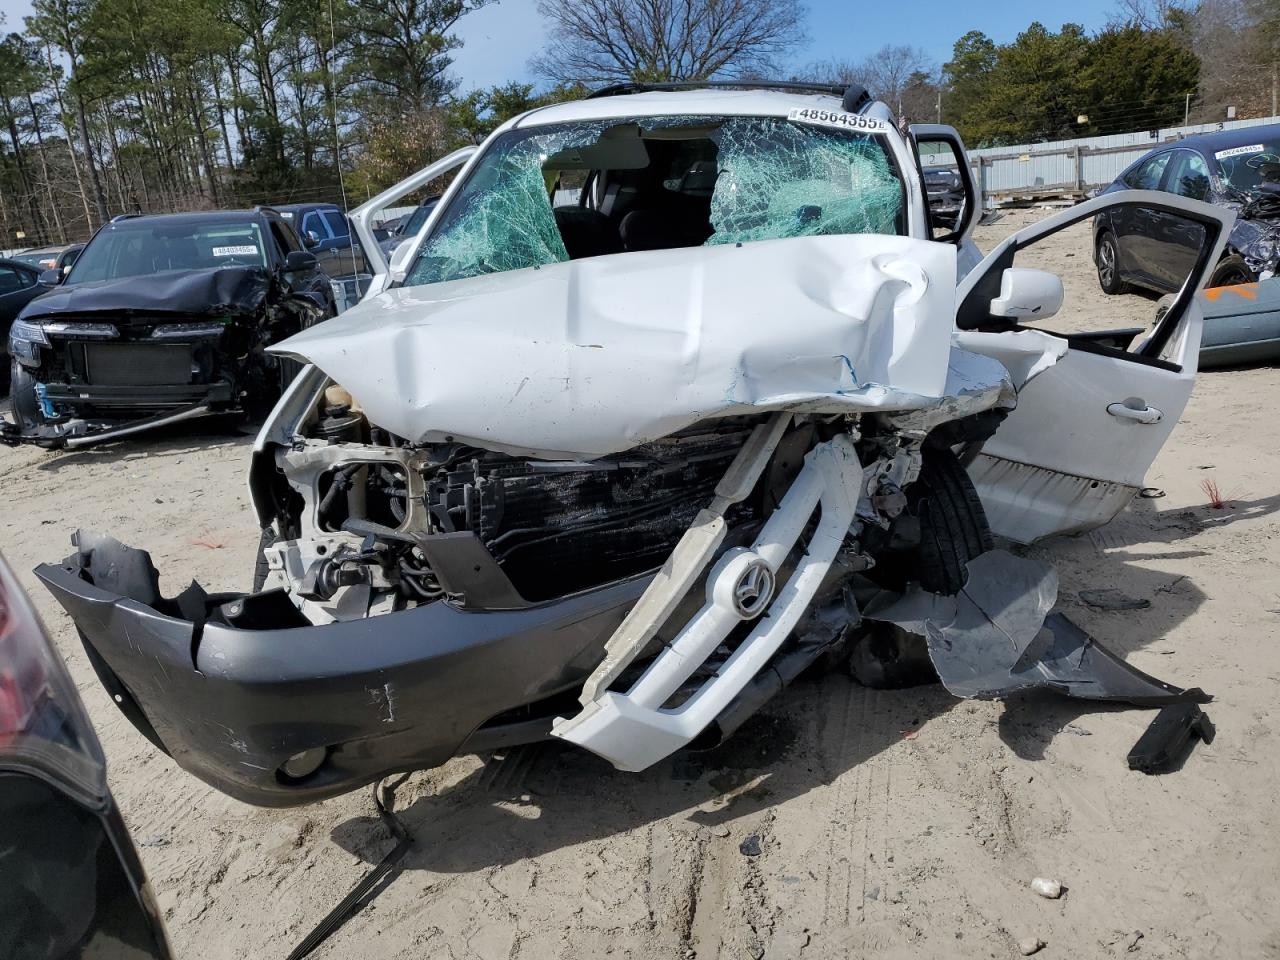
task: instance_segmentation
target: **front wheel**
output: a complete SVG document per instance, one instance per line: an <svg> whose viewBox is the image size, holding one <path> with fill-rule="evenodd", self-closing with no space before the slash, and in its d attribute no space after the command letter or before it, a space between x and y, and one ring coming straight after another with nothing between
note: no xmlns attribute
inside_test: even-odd
<svg viewBox="0 0 1280 960"><path fill-rule="evenodd" d="M13 360L10 369L10 391L12 411L17 425L24 434L32 433L46 421L41 411L39 399L36 392L36 380L33 374L24 366Z"/></svg>
<svg viewBox="0 0 1280 960"><path fill-rule="evenodd" d="M1210 288L1236 285L1252 282L1256 279L1244 260L1241 256L1234 254L1225 257L1217 264L1212 274L1208 285Z"/></svg>
<svg viewBox="0 0 1280 960"><path fill-rule="evenodd" d="M959 593L967 578L966 563L994 547L994 543L982 503L966 470L952 450L945 447L926 449L917 484L920 488L918 514L920 519L919 580L926 590L949 595Z"/></svg>
<svg viewBox="0 0 1280 960"><path fill-rule="evenodd" d="M1095 254L1095 262L1099 284L1105 294L1114 295L1125 293L1129 285L1120 279L1118 263L1118 248L1114 234L1104 231L1097 239Z"/></svg>
<svg viewBox="0 0 1280 960"><path fill-rule="evenodd" d="M912 546L890 550L880 557L870 575L881 586L901 592L914 579L928 592L953 596L963 588L967 577L967 563L995 546L983 506L965 468L949 447L930 447L924 451L919 479L907 489L908 512L894 524L915 528L917 538ZM886 622L864 621L864 630L851 644L848 662L849 673L862 685L877 689L893 689L937 681L923 637Z"/></svg>

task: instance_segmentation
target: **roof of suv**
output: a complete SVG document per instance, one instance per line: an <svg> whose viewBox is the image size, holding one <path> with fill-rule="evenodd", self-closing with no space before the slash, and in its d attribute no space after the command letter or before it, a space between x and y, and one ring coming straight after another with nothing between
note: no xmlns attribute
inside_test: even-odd
<svg viewBox="0 0 1280 960"><path fill-rule="evenodd" d="M228 210L194 211L162 214L134 214L119 216L112 219L104 226L125 225L132 223L160 221L170 223L209 221L218 222L248 221L264 213L262 209L232 209Z"/></svg>
<svg viewBox="0 0 1280 960"><path fill-rule="evenodd" d="M615 118L681 115L734 116L785 116L793 109L807 107L841 111L841 97L763 89L738 90L709 88L677 91L653 91L569 101L533 110L517 119L512 126L521 128L566 122ZM873 103L862 111L876 116Z"/></svg>
<svg viewBox="0 0 1280 960"><path fill-rule="evenodd" d="M341 212L341 207L336 204L328 202L315 202L309 203L275 204L269 206L272 209L283 214L291 214L315 209L326 210L330 210Z"/></svg>

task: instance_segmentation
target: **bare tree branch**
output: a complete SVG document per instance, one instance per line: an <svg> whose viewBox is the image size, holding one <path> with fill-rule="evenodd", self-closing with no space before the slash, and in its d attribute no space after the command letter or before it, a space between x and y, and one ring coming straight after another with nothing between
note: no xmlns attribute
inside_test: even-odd
<svg viewBox="0 0 1280 960"><path fill-rule="evenodd" d="M538 9L547 20L549 33L545 52L531 62L540 75L561 83L596 83L632 80L641 81L692 80L760 74L775 68L781 56L805 40L804 23L807 12L800 0L539 0Z"/></svg>

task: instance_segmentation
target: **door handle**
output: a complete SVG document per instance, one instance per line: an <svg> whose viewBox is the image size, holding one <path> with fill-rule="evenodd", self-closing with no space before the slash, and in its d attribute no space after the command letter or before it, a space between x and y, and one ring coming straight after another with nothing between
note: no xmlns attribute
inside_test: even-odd
<svg viewBox="0 0 1280 960"><path fill-rule="evenodd" d="M1113 402L1105 408L1110 415L1120 418L1147 425L1159 423L1163 418L1163 414L1159 409L1149 406L1140 398L1129 398L1122 402Z"/></svg>

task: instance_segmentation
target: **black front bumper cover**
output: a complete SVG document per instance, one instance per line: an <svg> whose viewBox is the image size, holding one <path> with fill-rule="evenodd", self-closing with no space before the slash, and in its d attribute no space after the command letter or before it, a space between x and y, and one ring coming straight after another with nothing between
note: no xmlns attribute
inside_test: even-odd
<svg viewBox="0 0 1280 960"><path fill-rule="evenodd" d="M160 598L149 556L110 539L80 534L80 550L59 565L43 564L34 571L73 619L103 685L134 724L184 768L230 796L265 807L305 804L348 791L398 771L432 767L490 740L485 722L578 687L603 654L603 645L647 584L647 575L521 610L463 611L442 601L383 616L330 624L253 629L249 609L269 595L206 594L195 585L174 601ZM313 750L324 750L324 760L315 771L295 780L280 769L290 757ZM226 621L226 611L243 611L240 627Z"/></svg>

